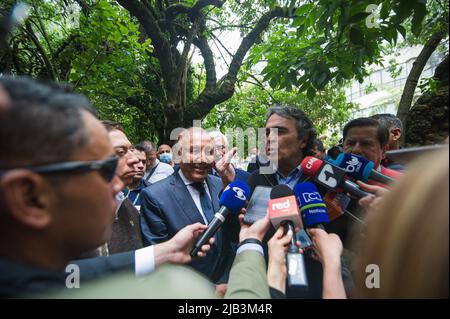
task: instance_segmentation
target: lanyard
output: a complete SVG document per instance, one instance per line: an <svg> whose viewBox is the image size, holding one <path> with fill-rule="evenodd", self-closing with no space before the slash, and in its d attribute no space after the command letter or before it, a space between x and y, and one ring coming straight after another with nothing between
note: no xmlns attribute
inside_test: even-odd
<svg viewBox="0 0 450 319"><path fill-rule="evenodd" d="M139 192L134 200L132 204L134 205L132 206L135 206L139 198L140 194L140 192Z"/></svg>

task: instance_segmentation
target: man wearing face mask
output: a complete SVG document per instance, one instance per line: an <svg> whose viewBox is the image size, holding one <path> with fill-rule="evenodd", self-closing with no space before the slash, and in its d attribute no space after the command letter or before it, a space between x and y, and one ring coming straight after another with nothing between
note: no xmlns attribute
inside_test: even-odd
<svg viewBox="0 0 450 319"><path fill-rule="evenodd" d="M144 141L139 144L144 147L147 160L146 165L146 171L144 175L144 180L151 184L155 183L173 174L175 170L168 164L160 162L157 156L157 150L152 142L148 141Z"/></svg>
<svg viewBox="0 0 450 319"><path fill-rule="evenodd" d="M175 163L173 161L172 149L169 145L165 144L161 144L158 148L158 156L159 160L163 163L165 163L173 167L175 166Z"/></svg>

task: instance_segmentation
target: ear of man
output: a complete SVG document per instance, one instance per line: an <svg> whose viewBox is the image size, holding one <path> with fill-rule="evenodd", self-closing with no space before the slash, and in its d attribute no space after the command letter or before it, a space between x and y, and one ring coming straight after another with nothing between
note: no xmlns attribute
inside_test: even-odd
<svg viewBox="0 0 450 319"><path fill-rule="evenodd" d="M393 140L395 141L399 141L400 137L401 139L402 132L400 128L394 128L390 130L393 135Z"/></svg>
<svg viewBox="0 0 450 319"><path fill-rule="evenodd" d="M30 171L18 169L7 173L1 180L0 186L3 191L4 197L8 211L12 218L21 223L29 227L37 229L42 229L49 225L51 221L50 207L55 199L51 184L41 176Z"/></svg>

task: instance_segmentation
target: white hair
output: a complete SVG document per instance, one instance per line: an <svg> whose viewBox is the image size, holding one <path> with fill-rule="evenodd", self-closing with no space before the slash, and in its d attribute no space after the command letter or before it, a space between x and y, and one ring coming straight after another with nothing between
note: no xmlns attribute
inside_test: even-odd
<svg viewBox="0 0 450 319"><path fill-rule="evenodd" d="M214 139L216 139L218 137L222 137L224 141L226 146L227 146L228 148L229 144L227 137L224 134L219 131L212 131L208 133L210 134L209 135Z"/></svg>

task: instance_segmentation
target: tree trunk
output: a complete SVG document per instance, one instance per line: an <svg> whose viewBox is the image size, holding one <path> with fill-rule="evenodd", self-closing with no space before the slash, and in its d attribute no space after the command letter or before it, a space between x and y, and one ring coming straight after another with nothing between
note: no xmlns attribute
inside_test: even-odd
<svg viewBox="0 0 450 319"><path fill-rule="evenodd" d="M417 58L413 64L413 66L407 78L399 105L397 115L402 122L404 127L404 131L406 131L406 118L411 107L412 102L414 95L415 90L417 86L420 76L428 60L438 45L445 35L445 32L440 31L433 34L424 46L422 50ZM402 134L401 145L405 144L404 143L404 138L405 134Z"/></svg>
<svg viewBox="0 0 450 319"><path fill-rule="evenodd" d="M407 129L404 131L405 141L404 147L411 147L438 144L442 143L447 138L449 134L449 86L447 86L440 88L435 92L422 95L411 109L406 119Z"/></svg>
<svg viewBox="0 0 450 319"><path fill-rule="evenodd" d="M160 133L159 142L161 144L167 144L171 145L175 138L173 135L171 140L171 135L172 131L178 128L184 127L183 118L184 120L184 113L185 105L182 104L182 97L184 93L180 85L176 88L178 89L171 92L167 92L167 102L166 107L164 113L164 131Z"/></svg>
<svg viewBox="0 0 450 319"><path fill-rule="evenodd" d="M404 130L405 142L406 147L429 145L441 143L448 136L449 132L449 73L448 69L449 65L449 55L447 55L435 70L434 78L437 82L438 86L436 91L430 93L426 93L421 96L410 110L406 118L407 129Z"/></svg>

